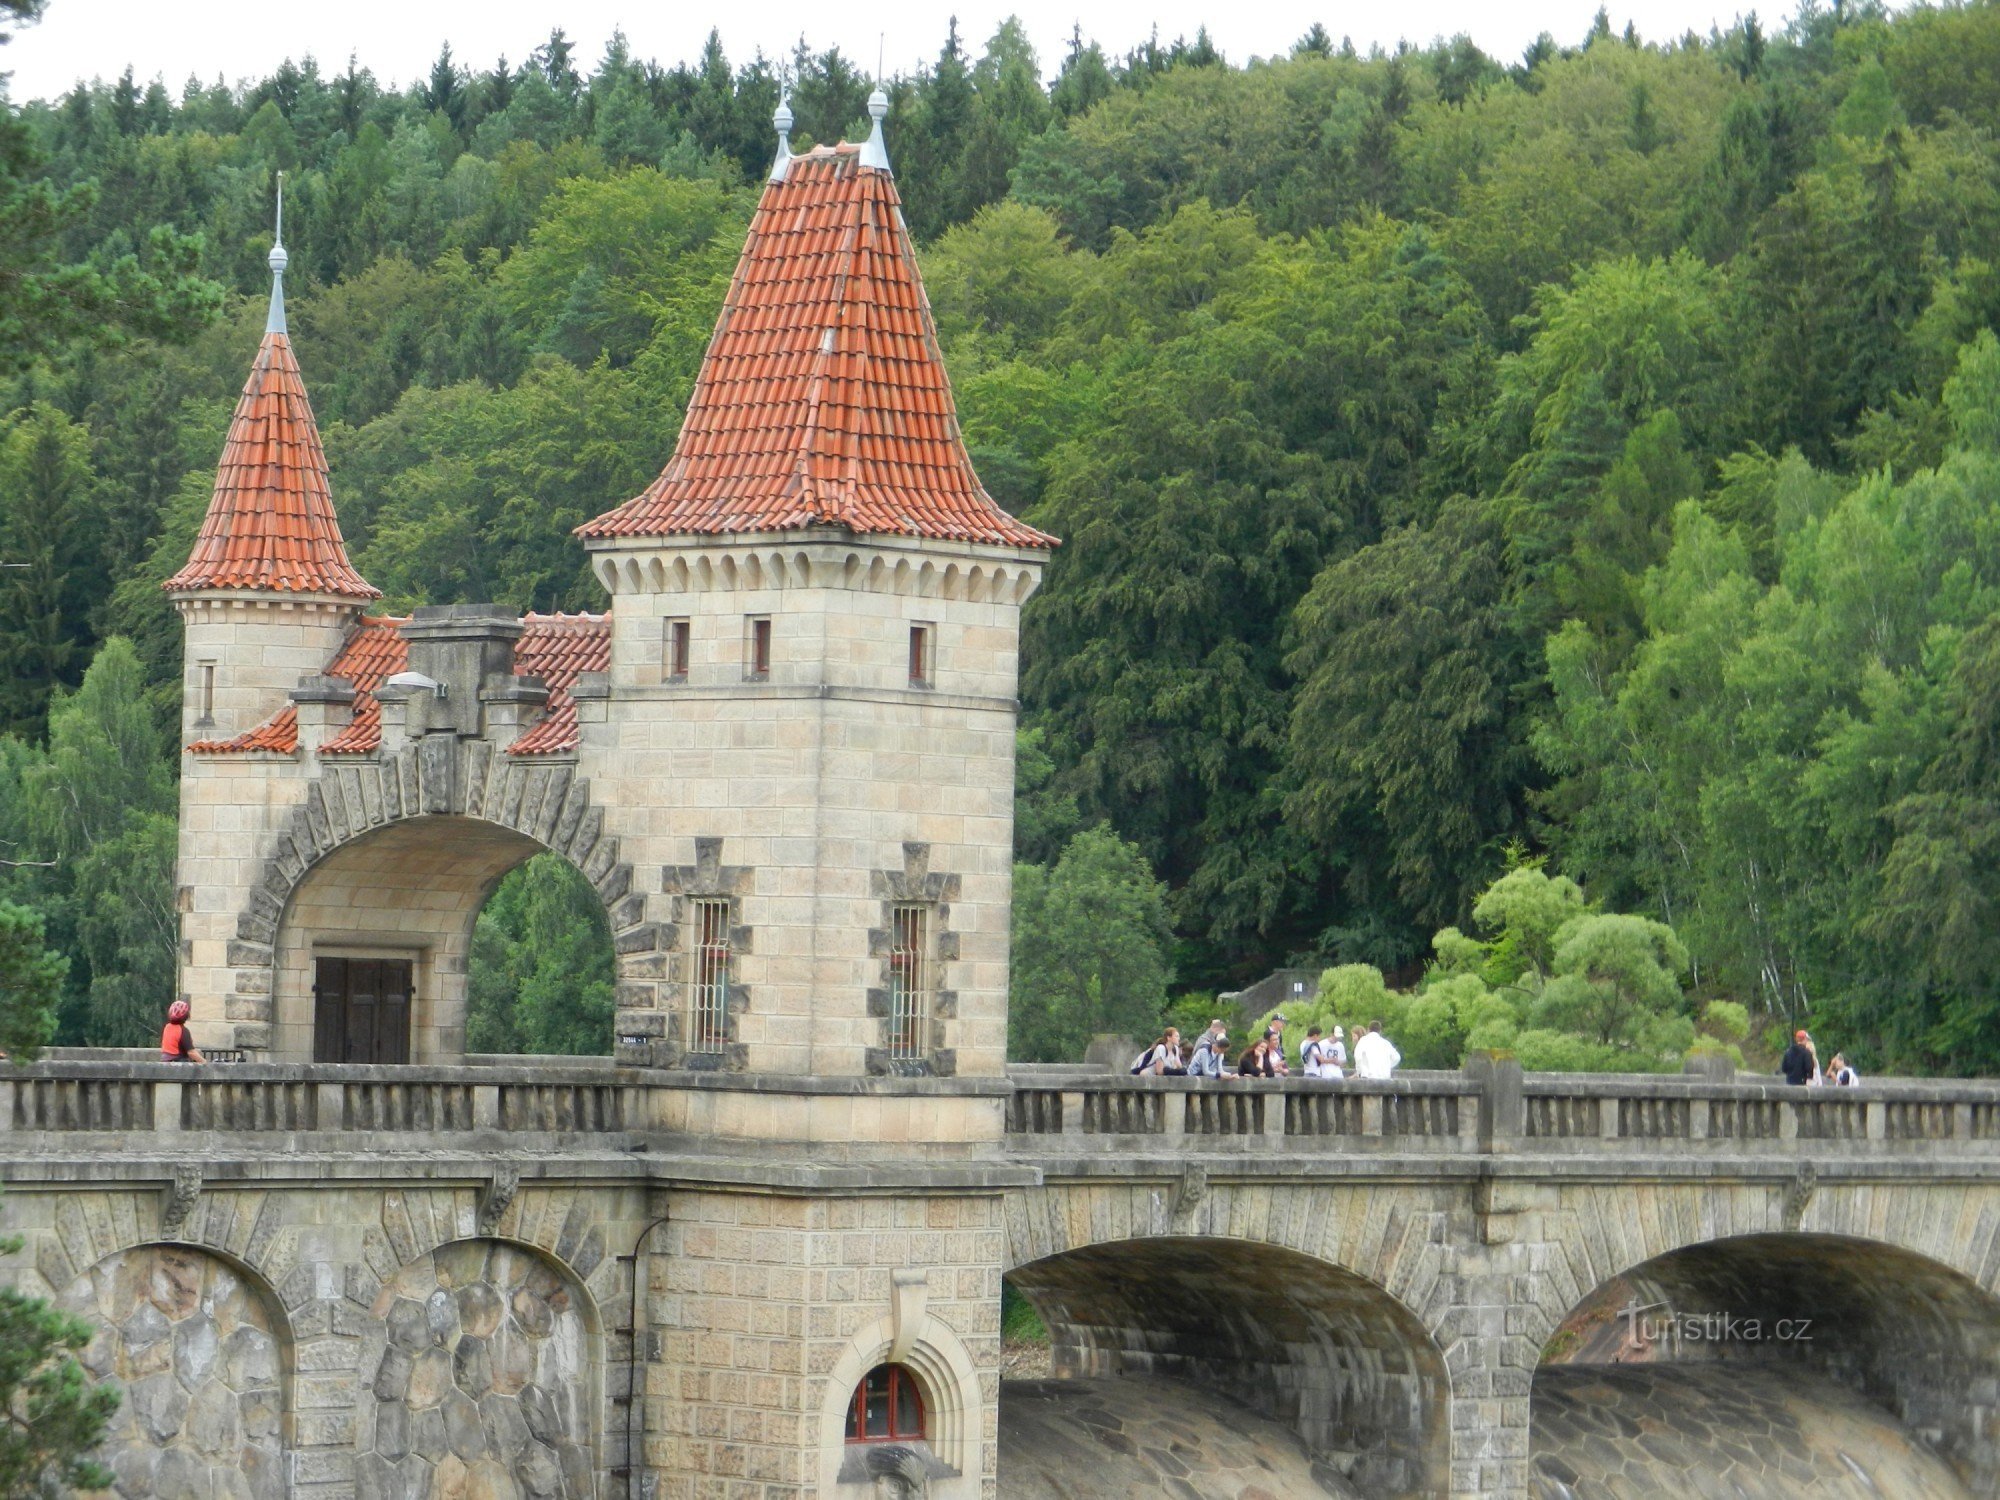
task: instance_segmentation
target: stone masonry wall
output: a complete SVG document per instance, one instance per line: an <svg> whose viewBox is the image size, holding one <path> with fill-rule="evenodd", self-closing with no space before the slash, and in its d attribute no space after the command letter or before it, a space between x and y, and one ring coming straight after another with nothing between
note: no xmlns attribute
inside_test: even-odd
<svg viewBox="0 0 2000 1500"><path fill-rule="evenodd" d="M614 592L612 657L606 696L581 700L582 747L578 756L649 893L658 872L699 871L701 848L715 848L717 868L738 872L725 889L672 893L729 895L753 944L737 961L748 1002L736 1016L727 1066L753 1071L845 1076L886 1070L887 1020L869 994L885 986L884 913L891 877L906 878L914 857L936 885L920 896L936 904L930 960L938 1001L922 1064L931 1072L991 1076L1003 1072L1019 603L1039 576L1040 560L994 549L774 538L766 546L709 546L597 555L598 574ZM911 683L909 628L931 628L934 665L928 683ZM665 671L671 624L680 619L690 626L691 667L683 680ZM676 1019L687 1002L686 929L661 1006ZM757 677L748 657L752 620L771 621L770 671ZM660 1059L678 1067L690 1061L670 1037ZM671 924L674 913L659 905L653 919Z"/></svg>
<svg viewBox="0 0 2000 1500"><path fill-rule="evenodd" d="M932 1444L960 1476L932 1482L933 1500L993 1499L998 1435L1000 1212L998 1196L861 1195L835 1198L687 1192L670 1195L670 1219L649 1262L648 1320L658 1337L657 1362L650 1369L646 1463L662 1475L657 1500L763 1500L773 1495L826 1493L821 1487L827 1414L844 1411L854 1383L887 1352L873 1330L892 1314L900 1272L922 1277L925 1293L916 1340L931 1347L955 1345L969 1363L971 1390L951 1390L927 1381L926 1402L935 1417L961 1407L959 1441Z"/></svg>

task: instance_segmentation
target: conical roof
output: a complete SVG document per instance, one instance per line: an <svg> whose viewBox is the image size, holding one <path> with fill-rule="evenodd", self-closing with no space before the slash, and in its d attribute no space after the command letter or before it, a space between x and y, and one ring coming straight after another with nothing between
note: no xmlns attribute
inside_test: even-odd
<svg viewBox="0 0 2000 1500"><path fill-rule="evenodd" d="M1046 548L1056 540L1010 516L983 490L964 446L934 327L886 158L875 139L866 146L845 144L782 158L758 205L670 464L640 496L577 529L584 538L752 533L834 524L858 532Z"/></svg>
<svg viewBox="0 0 2000 1500"><path fill-rule="evenodd" d="M229 429L209 507L187 564L163 585L169 592L227 589L319 594L371 600L381 595L349 562L331 499L325 455L275 293L271 319Z"/></svg>

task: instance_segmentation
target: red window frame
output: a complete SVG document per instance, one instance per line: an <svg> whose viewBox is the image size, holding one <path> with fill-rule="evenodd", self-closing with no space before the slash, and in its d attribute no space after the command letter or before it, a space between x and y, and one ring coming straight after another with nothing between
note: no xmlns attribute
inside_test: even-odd
<svg viewBox="0 0 2000 1500"><path fill-rule="evenodd" d="M927 1435L927 1410L919 1383L912 1372L902 1365L884 1364L871 1369L855 1389L847 1420L847 1442L856 1443L923 1441ZM871 1407L879 1411L879 1420L871 1421ZM870 1431L871 1425L881 1430Z"/></svg>

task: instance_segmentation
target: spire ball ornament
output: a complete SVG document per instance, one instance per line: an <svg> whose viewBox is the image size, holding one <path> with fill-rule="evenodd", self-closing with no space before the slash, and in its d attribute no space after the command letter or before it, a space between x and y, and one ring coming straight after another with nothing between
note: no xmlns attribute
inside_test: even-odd
<svg viewBox="0 0 2000 1500"><path fill-rule="evenodd" d="M277 173L276 185L277 190L273 248L266 259L273 276L267 320L266 333L288 333L283 295L282 277L288 262L288 256L282 242L283 196L284 172Z"/></svg>
<svg viewBox="0 0 2000 1500"><path fill-rule="evenodd" d="M794 123L794 117L785 99L782 95L771 119L779 139L778 149L768 180L773 183L783 182L786 178L790 164L793 158L789 143L789 135Z"/></svg>
<svg viewBox="0 0 2000 1500"><path fill-rule="evenodd" d="M867 108L873 122L871 133L859 152L859 166L886 171L891 170L883 133L883 122L889 111L889 99L879 84L870 95Z"/></svg>

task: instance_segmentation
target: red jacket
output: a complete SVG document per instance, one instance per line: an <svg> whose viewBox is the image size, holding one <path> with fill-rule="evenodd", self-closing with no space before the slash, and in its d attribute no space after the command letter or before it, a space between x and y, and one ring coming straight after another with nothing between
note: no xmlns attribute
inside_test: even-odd
<svg viewBox="0 0 2000 1500"><path fill-rule="evenodd" d="M161 1040L162 1059L169 1061L185 1061L194 1046L186 1024L178 1022L169 1022L164 1027Z"/></svg>

